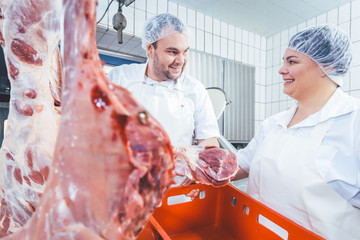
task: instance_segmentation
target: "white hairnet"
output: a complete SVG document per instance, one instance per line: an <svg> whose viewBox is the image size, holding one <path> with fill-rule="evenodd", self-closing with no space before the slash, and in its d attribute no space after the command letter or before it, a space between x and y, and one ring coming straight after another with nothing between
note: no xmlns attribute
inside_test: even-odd
<svg viewBox="0 0 360 240"><path fill-rule="evenodd" d="M155 16L149 19L145 24L142 36L142 48L146 50L146 46L155 42L162 38L163 38L171 34L176 32L180 33L184 33L188 35L188 32L186 27L181 21L181 20L176 17L175 16L168 13L164 13Z"/></svg>
<svg viewBox="0 0 360 240"><path fill-rule="evenodd" d="M351 42L349 36L336 26L330 25L323 25L308 28L299 32L292 37L289 42L288 48L306 55L313 59L327 75L333 81L340 86L344 85L341 77L345 75L349 70L352 58L351 49Z"/></svg>

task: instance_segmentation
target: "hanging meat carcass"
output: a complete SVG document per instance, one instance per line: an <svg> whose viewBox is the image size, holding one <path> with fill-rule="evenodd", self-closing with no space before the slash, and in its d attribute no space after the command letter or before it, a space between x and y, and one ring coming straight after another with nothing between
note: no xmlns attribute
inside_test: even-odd
<svg viewBox="0 0 360 240"><path fill-rule="evenodd" d="M68 238L87 239L107 238L111 239L134 238L140 230L172 182L174 163L172 159L172 150L166 135L155 120L138 105L126 90L112 85L107 79L101 67L101 63L96 50L94 25L95 1L64 1L65 7L63 48L64 52L65 86L63 96L63 113L54 162L52 167L50 180L34 218L19 232L5 239L44 239ZM227 154L223 157L224 150L213 147L211 155L207 148L201 150L195 158L202 156L211 160L206 163L215 165L210 169L215 169L215 178L220 183L207 179L200 179L194 170L196 181L221 185L232 177L231 172L221 169L235 169L231 155ZM191 150L181 149L182 156L190 156ZM219 164L219 160L225 160L224 165ZM231 167L225 167L229 159ZM191 162L187 161L191 169ZM52 4L41 4L47 6Z"/></svg>
<svg viewBox="0 0 360 240"><path fill-rule="evenodd" d="M56 1L42 0L0 0L0 43L3 48L11 86L11 95L9 105L9 112L5 136L0 151L0 235L15 232L28 220L36 209L45 186L53 156L60 115L56 106L60 101L60 86L61 82L60 59L58 48L59 37L60 5Z"/></svg>
<svg viewBox="0 0 360 240"><path fill-rule="evenodd" d="M135 238L173 181L174 167L172 148L167 136L160 126L131 96L125 89L114 86L106 77L96 49L95 36L95 18L96 0L75 1L71 0L63 0L64 30L61 49L63 50L64 78L62 101L62 115L52 168L47 185L36 212L28 223L18 232L4 239L130 239Z"/></svg>

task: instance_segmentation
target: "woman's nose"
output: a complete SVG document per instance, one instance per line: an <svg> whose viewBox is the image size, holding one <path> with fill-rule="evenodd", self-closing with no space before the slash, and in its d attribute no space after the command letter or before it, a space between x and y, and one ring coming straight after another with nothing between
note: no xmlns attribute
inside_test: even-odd
<svg viewBox="0 0 360 240"><path fill-rule="evenodd" d="M285 65L286 64L283 64L278 71L279 74L281 75L286 73L287 71Z"/></svg>

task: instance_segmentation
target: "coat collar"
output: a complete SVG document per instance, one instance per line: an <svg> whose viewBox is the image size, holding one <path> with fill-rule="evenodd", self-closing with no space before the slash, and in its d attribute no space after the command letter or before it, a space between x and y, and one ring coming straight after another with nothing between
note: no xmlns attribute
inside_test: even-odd
<svg viewBox="0 0 360 240"><path fill-rule="evenodd" d="M338 87L334 93L328 101L322 108L321 110L311 115L299 123L291 127L292 128L305 127L310 126L314 126L319 123L323 122L331 118L333 118L347 114L353 111L360 106L360 101L346 94ZM274 117L277 123L283 127L283 128L287 128L288 124L294 115L298 106L297 104L288 110L275 115Z"/></svg>
<svg viewBox="0 0 360 240"><path fill-rule="evenodd" d="M139 74L141 74L145 82L149 84L158 84L163 86L167 86L174 89L182 90L182 84L184 77L184 71L181 75L180 78L175 81L174 80L164 81L160 83L150 78L145 75L149 60L147 60L146 63L142 64L143 65L141 71L139 71Z"/></svg>

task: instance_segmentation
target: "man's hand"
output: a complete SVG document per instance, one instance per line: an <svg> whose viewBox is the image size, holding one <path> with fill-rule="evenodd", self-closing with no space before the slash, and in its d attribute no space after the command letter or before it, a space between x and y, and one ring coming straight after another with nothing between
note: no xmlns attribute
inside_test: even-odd
<svg viewBox="0 0 360 240"><path fill-rule="evenodd" d="M198 189L194 189L192 190L187 194L184 195L191 198L191 200L194 200L197 196L198 198L198 196L200 192L200 190Z"/></svg>
<svg viewBox="0 0 360 240"><path fill-rule="evenodd" d="M200 183L216 186L224 186L234 177L238 169L238 166L235 154L227 150L212 146L191 146L184 148L173 148L174 158L176 160L175 169L176 175L188 178L190 180Z"/></svg>
<svg viewBox="0 0 360 240"><path fill-rule="evenodd" d="M211 137L213 138L203 139L197 139L198 145L201 146L211 146L220 147L219 143L216 137Z"/></svg>

